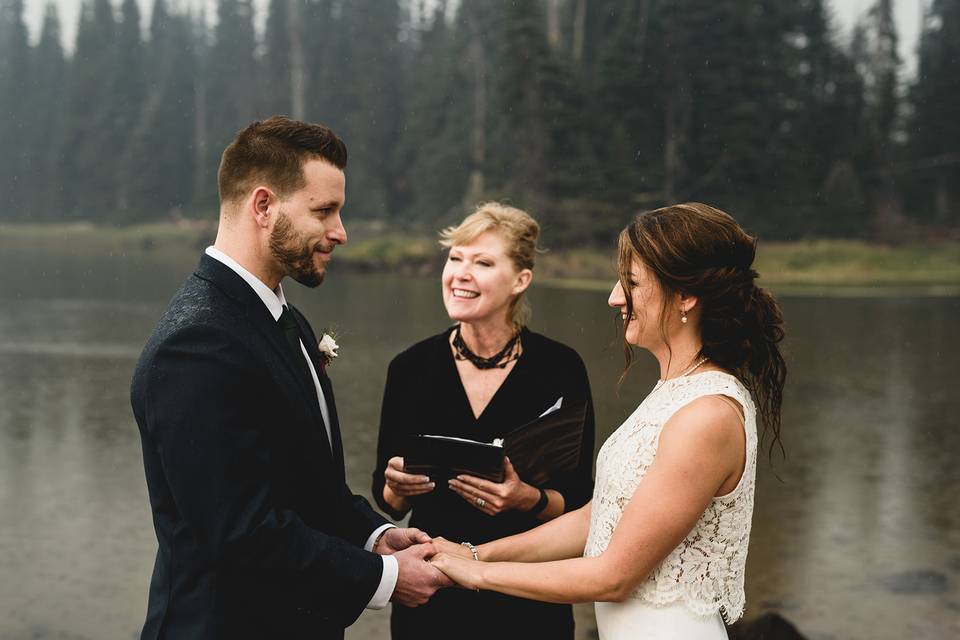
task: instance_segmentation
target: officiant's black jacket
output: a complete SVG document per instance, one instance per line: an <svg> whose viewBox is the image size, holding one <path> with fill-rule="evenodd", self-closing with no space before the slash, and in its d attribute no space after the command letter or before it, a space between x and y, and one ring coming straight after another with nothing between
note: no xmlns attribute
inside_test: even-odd
<svg viewBox="0 0 960 640"><path fill-rule="evenodd" d="M140 357L131 386L132 405L141 436L146 476L158 545L142 639L341 638L345 627L353 623L379 587L383 560L362 548L373 529L385 523L363 498L353 495L346 484L336 408L330 382L320 367L316 336L299 312L295 314L328 403L333 443L328 442L313 383L302 359L298 364L279 327L260 298L242 278L223 264L204 254L198 268L175 295Z"/></svg>

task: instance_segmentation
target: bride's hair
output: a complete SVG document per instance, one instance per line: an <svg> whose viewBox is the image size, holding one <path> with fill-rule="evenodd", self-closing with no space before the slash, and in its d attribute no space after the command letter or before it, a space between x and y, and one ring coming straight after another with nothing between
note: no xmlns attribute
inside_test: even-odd
<svg viewBox="0 0 960 640"><path fill-rule="evenodd" d="M708 358L716 365L736 375L749 390L757 405L758 415L765 432L771 432L770 454L776 445L783 451L780 435L780 417L786 365L779 346L784 336L782 314L778 303L769 292L754 285L758 274L752 267L756 251L756 238L747 235L731 216L713 207L699 203L686 203L666 207L641 214L620 233L618 268L620 281L626 293L627 318L633 314L630 280L632 261L637 260L649 269L664 293L660 333L667 344L668 303L676 293L697 297L700 310L700 332L702 347L698 357ZM631 366L632 350L624 336L626 370Z"/></svg>

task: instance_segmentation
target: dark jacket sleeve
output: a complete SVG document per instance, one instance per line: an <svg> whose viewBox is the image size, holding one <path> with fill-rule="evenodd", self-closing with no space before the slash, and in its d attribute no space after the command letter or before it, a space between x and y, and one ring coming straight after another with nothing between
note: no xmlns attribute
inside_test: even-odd
<svg viewBox="0 0 960 640"><path fill-rule="evenodd" d="M385 483L384 472L391 457L399 455L400 441L404 434L403 423L404 416L410 415L407 407L410 399L404 384L405 382L399 358L395 358L389 365L386 380L379 427L376 468L373 473L372 486L372 495L380 508L396 520L402 519L408 512L395 510L383 497L383 490Z"/></svg>
<svg viewBox="0 0 960 640"><path fill-rule="evenodd" d="M558 491L564 498L565 511L571 511L580 508L591 499L593 490L593 470L595 427L593 402L586 369L581 358L575 352L571 352L569 364L563 368L567 375L567 388L571 401L581 402L586 401L587 404L579 464L576 470L572 473L556 479L549 487Z"/></svg>
<svg viewBox="0 0 960 640"><path fill-rule="evenodd" d="M364 497L351 492L348 486L344 484L340 504L339 519L343 537L359 547L363 548L374 530L389 522L383 516L375 511Z"/></svg>
<svg viewBox="0 0 960 640"><path fill-rule="evenodd" d="M296 513L273 503L265 434L273 425L263 423L264 412L254 384L263 374L250 356L220 329L194 326L176 333L160 345L146 372L146 396L142 419L159 457L164 478L180 517L210 562L223 569L286 576L303 591L303 600L312 602L346 627L358 617L377 588L382 574L382 559L342 539L308 527Z"/></svg>

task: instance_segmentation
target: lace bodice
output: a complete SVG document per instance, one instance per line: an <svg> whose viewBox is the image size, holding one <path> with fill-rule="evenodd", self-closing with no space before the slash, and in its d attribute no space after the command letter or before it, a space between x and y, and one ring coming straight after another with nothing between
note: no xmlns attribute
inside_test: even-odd
<svg viewBox="0 0 960 640"><path fill-rule="evenodd" d="M584 555L590 557L599 555L605 550L626 506L655 457L662 427L677 410L699 397L710 395L723 395L738 401L745 408L746 462L743 475L735 489L726 495L713 499L686 538L632 592L631 597L659 605L682 602L695 614L707 616L719 611L729 624L742 616L744 605L744 574L754 500L757 436L755 407L748 391L735 377L718 370L670 379L652 391L632 414L607 440L598 454L590 527Z"/></svg>

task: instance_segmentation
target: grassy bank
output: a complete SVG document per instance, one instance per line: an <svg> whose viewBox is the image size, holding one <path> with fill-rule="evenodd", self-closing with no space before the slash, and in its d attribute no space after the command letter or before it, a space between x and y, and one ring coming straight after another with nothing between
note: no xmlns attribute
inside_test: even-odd
<svg viewBox="0 0 960 640"><path fill-rule="evenodd" d="M892 247L847 240L818 240L798 243L761 244L756 263L763 285L778 289L842 290L877 287L952 293L960 291L960 242L946 242ZM33 247L39 250L68 251L74 255L104 254L130 256L141 254L168 255L173 259L192 258L216 235L213 224L191 222L178 225L162 224L114 228L96 227L88 224L32 225L0 225L0 249ZM355 225L351 230L350 242L336 251L335 268L354 271L435 274L442 267L442 254L434 237L387 233L375 225ZM589 249L550 250L538 258L537 279L557 285L594 288L608 288L613 272L613 249Z"/></svg>

